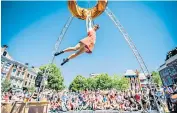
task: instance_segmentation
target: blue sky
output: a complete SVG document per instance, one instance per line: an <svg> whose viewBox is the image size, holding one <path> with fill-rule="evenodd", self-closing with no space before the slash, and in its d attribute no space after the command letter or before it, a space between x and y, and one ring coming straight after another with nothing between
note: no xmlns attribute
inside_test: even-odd
<svg viewBox="0 0 177 113"><path fill-rule="evenodd" d="M67 7L67 2L63 1L64 2L2 2L2 34L1 45L5 44L9 45L9 53L14 59L23 63L27 62L31 65L38 67L49 62L52 57L52 52L54 48L54 45L67 19L71 15ZM163 63L167 52L177 46L177 31L176 33L177 25L177 2L109 2L108 6L115 14L127 31L141 54L150 71L155 70ZM100 28L97 34L97 39L93 54L84 54L75 59L72 60L62 67L60 67L65 80L65 84L68 85L72 81L75 76L80 74L88 77L90 73L107 73L111 75L124 73L128 69L140 69L138 64L129 47L118 30L117 30L115 26L105 13L95 19L95 23L100 24ZM59 49L63 49L69 46L74 46L81 39L86 36L86 30L85 21L74 18L70 27L68 30L62 43ZM72 53L66 53L56 58L55 63L59 66L63 59ZM80 6L84 7L88 6L87 2L79 2ZM91 2L90 5L92 6L97 2Z"/></svg>

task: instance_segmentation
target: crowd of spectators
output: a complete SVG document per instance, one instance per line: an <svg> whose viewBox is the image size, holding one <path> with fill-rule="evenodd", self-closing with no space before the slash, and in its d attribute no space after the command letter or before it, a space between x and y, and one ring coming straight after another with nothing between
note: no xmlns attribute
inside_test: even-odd
<svg viewBox="0 0 177 113"><path fill-rule="evenodd" d="M172 84L174 85L170 87L171 86L165 86L164 89L166 100L166 102L168 106L169 111L177 111L177 96L174 97L176 98L172 98L173 95L177 94L177 85L176 84Z"/></svg>
<svg viewBox="0 0 177 113"><path fill-rule="evenodd" d="M3 92L1 96L1 101L3 102L7 102L11 103L9 102L13 103L15 101L28 101L32 95L32 93L28 92L28 90L21 91L15 92L11 90L7 92Z"/></svg>
<svg viewBox="0 0 177 113"><path fill-rule="evenodd" d="M164 103L168 105L168 107L169 111L173 111L177 110L176 108L177 98L176 100L171 98L171 95L177 94L177 85L173 85L173 87L168 87L166 86L162 88L159 87L155 89L157 90L152 91L148 88L147 87L142 90L134 90L118 91L113 89L109 90L93 90L95 91L86 90L78 92L67 91L55 92L41 92L38 96L37 93L31 93L26 90L22 92L10 92L2 93L1 98L2 102L9 102L20 101L25 102L36 101L40 101L44 100L49 102L49 110L50 112L67 111L90 110L108 110L129 111L139 111L137 110L149 111L157 108L154 98L155 97L158 101L159 106Z"/></svg>
<svg viewBox="0 0 177 113"><path fill-rule="evenodd" d="M138 91L138 90L133 91L129 90L120 92L120 91L113 90L105 91L98 90L94 91L89 91L87 90L76 93L70 92L65 92L48 95L48 99L50 102L51 107L50 108L51 112L64 111L68 111L75 110L73 111L82 110L109 110L128 111L135 111L142 110L146 111L154 109L152 108L154 102L153 102L149 100L153 100L152 94L148 88L146 88L142 91Z"/></svg>

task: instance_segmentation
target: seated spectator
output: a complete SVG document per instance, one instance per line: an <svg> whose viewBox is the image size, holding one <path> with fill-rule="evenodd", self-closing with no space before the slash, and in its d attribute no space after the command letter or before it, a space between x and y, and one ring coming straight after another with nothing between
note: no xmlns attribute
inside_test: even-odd
<svg viewBox="0 0 177 113"><path fill-rule="evenodd" d="M67 111L70 111L74 109L74 106L70 100L68 100L67 99L66 104Z"/></svg>
<svg viewBox="0 0 177 113"><path fill-rule="evenodd" d="M9 102L9 97L8 93L5 93L4 97L3 95L3 100L5 100L5 102Z"/></svg>
<svg viewBox="0 0 177 113"><path fill-rule="evenodd" d="M101 100L99 101L97 101L95 108L95 110L103 110L104 108L103 109L103 104Z"/></svg>
<svg viewBox="0 0 177 113"><path fill-rule="evenodd" d="M138 107L133 97L132 99L131 97L130 101L130 105L131 111L137 111L138 109Z"/></svg>
<svg viewBox="0 0 177 113"><path fill-rule="evenodd" d="M130 111L131 109L130 105L130 101L129 100L125 100L127 101L124 101L124 111Z"/></svg>
<svg viewBox="0 0 177 113"><path fill-rule="evenodd" d="M117 100L112 100L111 105L111 109L114 110L119 110L119 104L115 101Z"/></svg>
<svg viewBox="0 0 177 113"><path fill-rule="evenodd" d="M147 111L149 106L149 97L146 92L146 90L144 90L142 96L142 102L144 110Z"/></svg>

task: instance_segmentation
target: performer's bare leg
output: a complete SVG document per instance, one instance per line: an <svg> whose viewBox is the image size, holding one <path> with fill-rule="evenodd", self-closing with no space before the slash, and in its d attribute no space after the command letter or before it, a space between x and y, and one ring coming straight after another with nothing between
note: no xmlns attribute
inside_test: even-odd
<svg viewBox="0 0 177 113"><path fill-rule="evenodd" d="M68 58L69 60L74 58L83 53L87 50L83 47L84 48L82 48L78 51L75 53L71 54Z"/></svg>
<svg viewBox="0 0 177 113"><path fill-rule="evenodd" d="M75 53L71 54L68 58L64 59L62 63L60 64L63 65L71 59L75 58L76 57L85 52L86 52L85 46L84 48L83 46L80 50Z"/></svg>
<svg viewBox="0 0 177 113"><path fill-rule="evenodd" d="M57 52L53 55L56 56L57 56L65 52L77 51L78 50L84 47L85 45L82 43L78 43L77 45L73 47L69 47L59 52Z"/></svg>
<svg viewBox="0 0 177 113"><path fill-rule="evenodd" d="M85 45L81 43L78 43L77 45L73 47L69 47L63 50L65 52L77 51L78 50L84 47Z"/></svg>

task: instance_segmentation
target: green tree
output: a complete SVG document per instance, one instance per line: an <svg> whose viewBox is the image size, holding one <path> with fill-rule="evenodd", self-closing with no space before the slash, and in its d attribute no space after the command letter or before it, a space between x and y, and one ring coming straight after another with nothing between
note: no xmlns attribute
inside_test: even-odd
<svg viewBox="0 0 177 113"><path fill-rule="evenodd" d="M32 87L28 87L28 89L31 93L35 92L35 87L33 85Z"/></svg>
<svg viewBox="0 0 177 113"><path fill-rule="evenodd" d="M62 90L65 88L64 83L64 78L63 78L59 69L55 64L47 64L49 65L45 65L40 67L40 71L42 71L37 75L44 75L45 71L46 70L47 70L46 73L48 76L47 83L48 81L47 85L47 88L49 88L57 91Z"/></svg>
<svg viewBox="0 0 177 113"><path fill-rule="evenodd" d="M11 84L10 81L6 79L2 81L1 86L1 91L3 92L7 92L11 87L10 88Z"/></svg>
<svg viewBox="0 0 177 113"><path fill-rule="evenodd" d="M116 75L112 76L112 88L114 88L118 90L125 90L129 88L129 83L128 79L122 76L121 76Z"/></svg>
<svg viewBox="0 0 177 113"><path fill-rule="evenodd" d="M98 88L102 90L107 89L113 88L112 87L112 81L111 77L107 74L101 74L97 76L96 77L97 81L96 82L97 87L95 88L99 89Z"/></svg>
<svg viewBox="0 0 177 113"><path fill-rule="evenodd" d="M71 90L75 92L77 91L81 91L87 88L88 87L87 80L86 78L80 75L76 76L72 82L69 87L69 90Z"/></svg>
<svg viewBox="0 0 177 113"><path fill-rule="evenodd" d="M86 89L90 90L94 90L97 89L97 78L95 77L90 77L86 79L87 85Z"/></svg>
<svg viewBox="0 0 177 113"><path fill-rule="evenodd" d="M75 91L80 91L86 89L92 90L99 89L103 90L110 89L114 88L118 90L124 90L128 89L129 85L129 83L128 79L125 78L120 76L114 75L115 76L110 76L107 74L100 74L100 75L93 77L86 78L80 75L76 76L76 77L72 82L69 87L70 90Z"/></svg>
<svg viewBox="0 0 177 113"><path fill-rule="evenodd" d="M115 76L112 76L112 88L119 90L120 90L120 86L119 82L121 78L121 77L117 75L113 75Z"/></svg>
<svg viewBox="0 0 177 113"><path fill-rule="evenodd" d="M119 82L120 91L121 90L125 90L129 88L129 80L127 78L123 77L122 76Z"/></svg>
<svg viewBox="0 0 177 113"><path fill-rule="evenodd" d="M152 74L152 78L153 82L160 86L162 86L162 83L159 72L157 72L153 71Z"/></svg>

